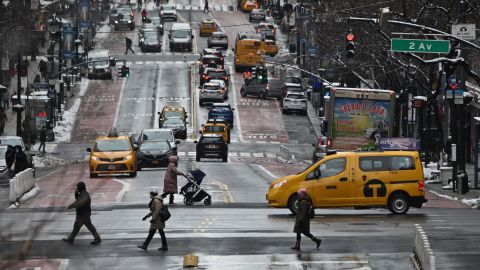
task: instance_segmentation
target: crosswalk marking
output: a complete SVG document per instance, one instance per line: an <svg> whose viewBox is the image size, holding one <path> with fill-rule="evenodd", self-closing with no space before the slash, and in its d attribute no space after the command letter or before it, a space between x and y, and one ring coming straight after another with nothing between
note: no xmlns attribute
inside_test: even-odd
<svg viewBox="0 0 480 270"><path fill-rule="evenodd" d="M273 159L277 158L277 155L273 153L264 153L256 152L252 153L248 152L238 152L232 151L234 152L229 152L228 155L230 157L240 157L245 158L249 157L258 158L269 158ZM186 152L180 151L182 152L177 152L177 156L186 159L196 158L196 152ZM89 154L88 154L84 156L84 160L88 160L89 158ZM133 115L135 114L130 114Z"/></svg>

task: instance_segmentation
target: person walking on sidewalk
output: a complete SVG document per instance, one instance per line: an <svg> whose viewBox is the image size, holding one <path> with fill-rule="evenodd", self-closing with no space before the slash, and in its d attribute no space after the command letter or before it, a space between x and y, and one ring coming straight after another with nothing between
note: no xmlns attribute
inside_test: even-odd
<svg viewBox="0 0 480 270"><path fill-rule="evenodd" d="M295 244L291 249L300 251L301 233L308 237L315 242L318 250L321 243L321 240L313 236L310 232L310 213L312 209L313 205L312 204L312 200L306 189L302 188L303 189L298 190L297 194L299 198L298 201L298 209L296 215L295 225L293 230L296 234L296 240Z"/></svg>
<svg viewBox="0 0 480 270"><path fill-rule="evenodd" d="M84 224L94 237L94 241L91 242L92 245L97 245L102 242L100 237L96 229L91 221L91 199L89 194L86 189L86 184L81 181L76 184L75 197L76 201L68 206L67 209L76 208L76 217L72 232L67 238L63 238L62 240L67 243L73 245L76 236Z"/></svg>
<svg viewBox="0 0 480 270"><path fill-rule="evenodd" d="M134 53L134 52L132 48L132 41L131 39L126 37L125 40L126 38L126 49L125 54L129 53L128 52L129 49L132 53L133 55Z"/></svg>
<svg viewBox="0 0 480 270"><path fill-rule="evenodd" d="M166 238L164 230L165 226L165 222L161 220L160 215L161 208L163 207L163 200L161 196L158 196L158 192L154 191L150 191L150 196L151 200L148 206L151 212L141 219L144 221L148 218L151 217L150 223L150 227L148 235L146 239L142 245L137 245L137 247L146 251L150 242L152 239L157 229L160 235L162 243L162 247L157 250L167 251L168 247Z"/></svg>
<svg viewBox="0 0 480 270"><path fill-rule="evenodd" d="M169 204L174 204L174 193L175 195L178 191L177 180L177 175L180 175L185 176L185 174L177 169L178 163L178 157L176 156L170 156L168 159L169 163L167 168L166 171L164 179L164 187L163 191L164 193L160 197L165 198L168 194L169 196Z"/></svg>
<svg viewBox="0 0 480 270"><path fill-rule="evenodd" d="M28 162L26 154L23 151L21 146L20 145L16 145L15 148L16 152L15 156L14 169L15 175L27 169L28 167Z"/></svg>
<svg viewBox="0 0 480 270"><path fill-rule="evenodd" d="M208 13L209 11L209 5L208 0L205 0L204 8L204 12Z"/></svg>
<svg viewBox="0 0 480 270"><path fill-rule="evenodd" d="M45 153L46 153L45 149L46 143L46 127L44 126L42 126L42 130L41 128L39 136L40 142L40 146L39 144L38 152ZM41 151L41 150L43 146L43 151Z"/></svg>

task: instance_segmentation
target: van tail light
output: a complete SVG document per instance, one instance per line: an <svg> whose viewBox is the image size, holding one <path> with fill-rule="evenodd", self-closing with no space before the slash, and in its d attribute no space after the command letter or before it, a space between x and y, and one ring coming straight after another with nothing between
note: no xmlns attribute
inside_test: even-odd
<svg viewBox="0 0 480 270"><path fill-rule="evenodd" d="M226 77L225 75L224 80L227 81L228 79L227 75Z"/></svg>
<svg viewBox="0 0 480 270"><path fill-rule="evenodd" d="M256 29L256 32L259 33L259 29Z"/></svg>
<svg viewBox="0 0 480 270"><path fill-rule="evenodd" d="M221 61L224 61L224 57L221 57Z"/></svg>
<svg viewBox="0 0 480 270"><path fill-rule="evenodd" d="M327 138L327 146L331 146L331 142L330 138Z"/></svg>
<svg viewBox="0 0 480 270"><path fill-rule="evenodd" d="M420 180L419 182L418 180L418 190L423 192L424 190L425 185L424 184L424 180Z"/></svg>
<svg viewBox="0 0 480 270"><path fill-rule="evenodd" d="M269 84L266 85L266 90L269 90Z"/></svg>

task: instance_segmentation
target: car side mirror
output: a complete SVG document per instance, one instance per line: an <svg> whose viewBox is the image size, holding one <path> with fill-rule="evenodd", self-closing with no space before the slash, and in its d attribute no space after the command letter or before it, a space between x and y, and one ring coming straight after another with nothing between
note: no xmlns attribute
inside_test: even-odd
<svg viewBox="0 0 480 270"><path fill-rule="evenodd" d="M191 39L194 39L194 35L191 35Z"/></svg>
<svg viewBox="0 0 480 270"><path fill-rule="evenodd" d="M200 85L199 87L198 85L198 89L201 89Z"/></svg>
<svg viewBox="0 0 480 270"><path fill-rule="evenodd" d="M202 131L199 131L199 134L202 134Z"/></svg>
<svg viewBox="0 0 480 270"><path fill-rule="evenodd" d="M230 50L233 52L235 52L235 49L233 48Z"/></svg>
<svg viewBox="0 0 480 270"><path fill-rule="evenodd" d="M185 122L186 125L190 124L188 123L190 122Z"/></svg>
<svg viewBox="0 0 480 270"><path fill-rule="evenodd" d="M199 142L195 140L195 141L192 142L195 143L195 144Z"/></svg>
<svg viewBox="0 0 480 270"><path fill-rule="evenodd" d="M86 150L87 152L91 152L91 148L87 148Z"/></svg>
<svg viewBox="0 0 480 270"><path fill-rule="evenodd" d="M232 111L236 110L234 109L236 108L231 108Z"/></svg>
<svg viewBox="0 0 480 270"><path fill-rule="evenodd" d="M168 37L170 40L171 38L171 34L169 32Z"/></svg>
<svg viewBox="0 0 480 270"><path fill-rule="evenodd" d="M180 144L180 140L175 140L175 144Z"/></svg>

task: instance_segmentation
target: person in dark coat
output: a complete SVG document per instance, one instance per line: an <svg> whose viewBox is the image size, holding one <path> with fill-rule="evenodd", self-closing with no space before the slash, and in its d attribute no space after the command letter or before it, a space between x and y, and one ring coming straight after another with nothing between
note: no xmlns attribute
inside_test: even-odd
<svg viewBox="0 0 480 270"><path fill-rule="evenodd" d="M39 144L38 153L39 151L40 153L43 146L43 149L42 153L45 153L46 139L46 127L44 126L42 126L42 130L41 128L39 136L40 142L40 146Z"/></svg>
<svg viewBox="0 0 480 270"><path fill-rule="evenodd" d="M4 129L7 121L8 119L6 112L4 109L0 109L0 134L3 134L4 133Z"/></svg>
<svg viewBox="0 0 480 270"><path fill-rule="evenodd" d="M209 5L208 0L205 0L204 7L204 12L208 13L209 11Z"/></svg>
<svg viewBox="0 0 480 270"><path fill-rule="evenodd" d="M162 243L162 247L157 250L167 251L168 247L166 238L164 230L165 226L165 222L160 219L160 211L163 206L163 200L161 196L158 196L158 192L154 191L150 191L150 196L151 200L148 206L151 212L141 219L144 221L148 218L151 217L150 223L150 227L148 235L146 239L142 245L137 245L138 248L145 250L147 250L148 246L154 235L157 229L160 235Z"/></svg>
<svg viewBox="0 0 480 270"><path fill-rule="evenodd" d="M75 193L75 197L76 201L68 206L67 209L76 208L76 217L72 232L67 238L62 239L65 243L73 244L76 236L84 224L94 237L94 241L91 242L92 245L97 245L102 242L100 237L96 229L91 221L91 199L89 193L87 192L85 183L81 181L77 183Z"/></svg>
<svg viewBox="0 0 480 270"><path fill-rule="evenodd" d="M169 200L169 204L174 204L174 193L175 195L178 191L177 180L177 175L181 175L185 176L185 174L177 169L178 163L178 157L176 156L170 156L168 160L169 162L168 167L167 167L164 179L164 187L163 191L164 193L160 197L164 198L168 195L170 195Z"/></svg>
<svg viewBox="0 0 480 270"><path fill-rule="evenodd" d="M9 176L12 177L13 177L12 165L14 164L15 160L16 151L14 147L12 145L8 145L7 148L5 155L5 157L7 168L9 172Z"/></svg>
<svg viewBox="0 0 480 270"><path fill-rule="evenodd" d="M302 188L297 193L299 198L298 203L298 208L296 216L295 225L293 230L296 234L296 244L290 249L296 250L300 250L301 234L303 234L309 238L316 243L318 249L321 243L321 240L313 236L310 232L310 211L313 206L311 196L307 193L306 189Z"/></svg>
<svg viewBox="0 0 480 270"><path fill-rule="evenodd" d="M14 169L15 175L27 169L28 167L28 162L26 154L23 151L21 146L20 145L16 145L15 148L16 152L15 157L15 164Z"/></svg>
<svg viewBox="0 0 480 270"><path fill-rule="evenodd" d="M129 53L128 52L129 49L132 53L133 54L134 52L132 48L132 41L131 39L126 37L125 40L126 38L126 49L125 54Z"/></svg>

